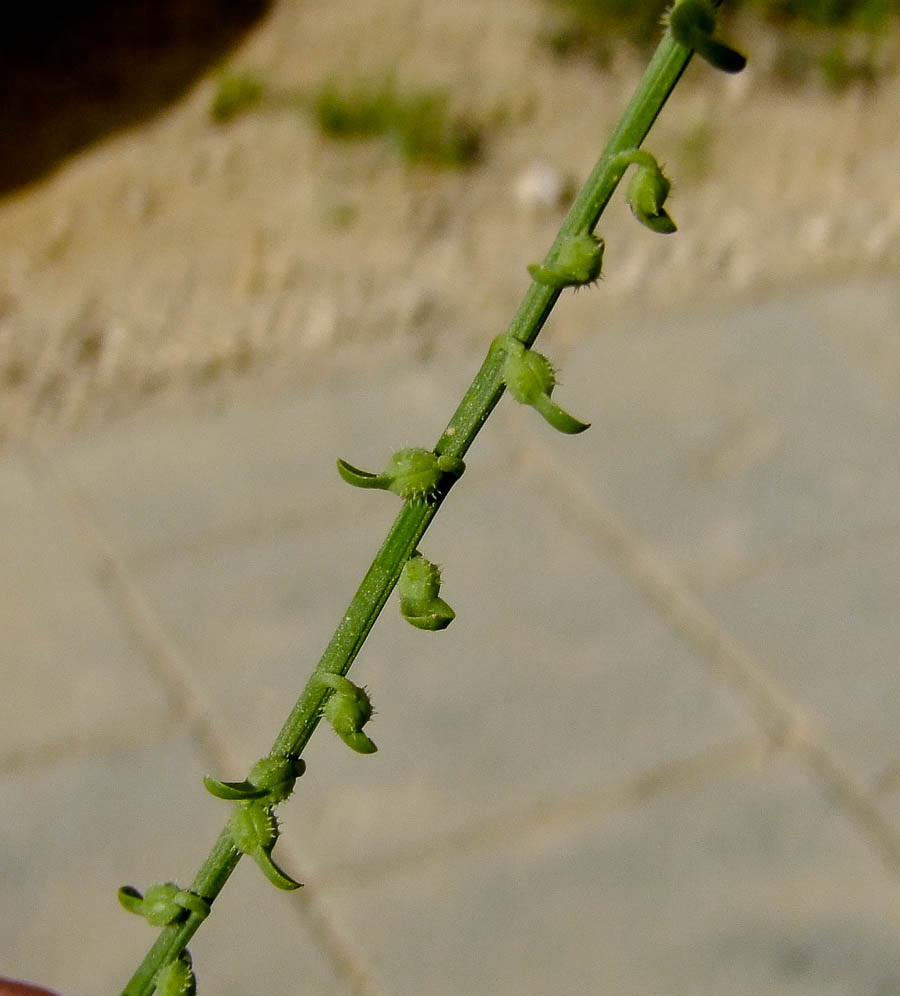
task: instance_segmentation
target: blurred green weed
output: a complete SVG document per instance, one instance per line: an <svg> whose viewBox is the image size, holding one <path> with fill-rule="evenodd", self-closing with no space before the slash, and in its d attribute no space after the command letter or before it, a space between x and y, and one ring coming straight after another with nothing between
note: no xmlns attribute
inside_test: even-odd
<svg viewBox="0 0 900 996"><path fill-rule="evenodd" d="M868 31L880 31L892 16L900 13L900 0L734 0L730 9L747 8L776 23L801 23L829 27L849 26ZM634 41L650 41L658 36L662 15L668 4L667 0L648 0L642 3L635 3L631 0L553 0L554 4L587 30L603 27L614 27L618 33Z"/></svg>
<svg viewBox="0 0 900 996"><path fill-rule="evenodd" d="M745 0L744 5L761 14L769 20L780 23L803 23L825 27L851 27L870 32L877 32L884 28L891 16L900 12L899 0Z"/></svg>
<svg viewBox="0 0 900 996"><path fill-rule="evenodd" d="M361 80L350 86L341 86L332 80L322 84L311 95L296 91L270 91L258 76L248 73L224 74L220 79L210 107L210 115L216 123L226 123L242 113L280 107L300 108L309 112L321 132L331 138L350 139L384 138L393 144L407 163L451 168L468 166L477 158L481 144L481 130L465 117L451 114L446 94L436 90L401 93L391 79Z"/></svg>
<svg viewBox="0 0 900 996"><path fill-rule="evenodd" d="M900 13L900 0L733 0L731 10L742 8L777 26L798 29L785 37L775 59L774 71L782 82L801 83L814 71L830 89L842 89L854 83L873 83L878 75L874 50L876 42ZM625 0L550 0L560 13L560 19L543 36L544 43L560 57L576 56L589 59L602 68L610 63L614 44L623 40L644 49L659 37L661 20L668 0L648 0L640 4ZM847 32L861 34L868 39L867 52L852 54Z"/></svg>
<svg viewBox="0 0 900 996"><path fill-rule="evenodd" d="M857 83L869 86L874 85L878 74L873 60L869 56L855 59L848 55L845 46L836 43L819 57L817 67L822 80L828 88L837 91L845 90L850 86Z"/></svg>
<svg viewBox="0 0 900 996"><path fill-rule="evenodd" d="M262 81L255 75L245 74L226 74L220 80L210 108L210 113L213 120L221 123L228 121L237 115L259 107L263 99L264 89Z"/></svg>
<svg viewBox="0 0 900 996"><path fill-rule="evenodd" d="M387 79L379 82L361 81L347 88L330 81L321 87L312 99L312 113L322 133L335 138L358 139L380 136L388 139L397 147L406 161L446 167L458 167L470 164L477 156L481 142L479 129L466 119L450 115L446 95L438 91L403 94L397 90L392 80Z"/></svg>
<svg viewBox="0 0 900 996"><path fill-rule="evenodd" d="M710 125L705 121L700 121L688 130L681 139L681 151L680 158L682 171L688 176L696 180L703 179L713 171L714 133Z"/></svg>

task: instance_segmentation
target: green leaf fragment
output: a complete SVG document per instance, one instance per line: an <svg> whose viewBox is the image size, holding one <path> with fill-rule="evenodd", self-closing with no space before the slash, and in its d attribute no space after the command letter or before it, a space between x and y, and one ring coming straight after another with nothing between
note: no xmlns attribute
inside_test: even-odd
<svg viewBox="0 0 900 996"><path fill-rule="evenodd" d="M252 785L248 780L237 782L226 782L215 779L206 774L203 779L204 785L208 792L217 798L228 801L242 801L262 798L267 795L266 790Z"/></svg>
<svg viewBox="0 0 900 996"><path fill-rule="evenodd" d="M537 397L533 404L536 411L554 428L563 433L572 435L581 433L590 427L590 423L584 423L568 413L559 406L545 393Z"/></svg>
<svg viewBox="0 0 900 996"><path fill-rule="evenodd" d="M359 469L339 457L337 464L339 474L346 482L356 487L388 490L390 482L385 474L377 474Z"/></svg>

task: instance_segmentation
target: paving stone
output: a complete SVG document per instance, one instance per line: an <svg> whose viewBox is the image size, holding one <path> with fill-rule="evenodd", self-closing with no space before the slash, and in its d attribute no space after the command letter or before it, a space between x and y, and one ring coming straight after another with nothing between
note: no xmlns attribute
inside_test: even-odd
<svg viewBox="0 0 900 996"><path fill-rule="evenodd" d="M735 742L753 743L758 732L741 707L624 574L568 523L518 456L551 441L565 490L568 474L681 574L719 623L742 642L787 692L836 757L900 831L896 593L900 543L897 384L871 358L896 346L877 317L886 295L856 289L849 304L829 291L605 332L564 355L559 403L595 425L585 436L562 440L531 411L504 400L421 550L444 568L444 594L459 616L444 634L414 631L389 604L351 675L370 688L378 712L370 728L380 753L360 758L323 728L308 746L309 769L283 814L280 861L309 885L301 897L281 896L245 861L192 947L204 993L306 992L326 995L359 991L334 969L343 952L370 992L530 996L562 993L894 996L900 989L896 885L870 845L827 797L787 762L721 774ZM353 491L336 479L336 455L373 467L396 446L430 442L443 426L473 369L406 371L367 385L347 381L214 414L133 422L48 451L47 460L76 489L191 674L193 687L247 764L267 750L398 509L392 496ZM192 875L224 820L224 806L203 793L198 777L213 766L180 730L165 741L168 701L49 481L12 454L0 461L6 666L0 746L0 971L57 986L65 996L117 991L145 951L153 932L118 910L116 886ZM851 314L869 331L858 344L845 328ZM667 779L683 760L700 781Z"/></svg>
<svg viewBox="0 0 900 996"><path fill-rule="evenodd" d="M887 773L891 780L890 787L878 793L877 797L879 810L886 818L888 822L893 828L899 839L900 837L900 787L898 787L898 772L900 772L900 759L895 759Z"/></svg>
<svg viewBox="0 0 900 996"><path fill-rule="evenodd" d="M426 554L444 564L444 593L459 614L450 629L436 635L416 630L400 619L394 602L387 607L355 667L352 677L369 687L377 712L370 733L381 749L371 758L352 754L328 729L321 730L304 753L310 767L284 823L309 863L332 866L452 832L513 808L624 777L753 732L748 718L615 570L586 549L579 535L566 533L527 482L463 480L421 546ZM195 669L195 680L248 761L266 751L308 676L389 521L376 525L362 511L359 523L214 551L147 570L140 578L161 619ZM364 507L395 508L388 495L360 495Z"/></svg>
<svg viewBox="0 0 900 996"><path fill-rule="evenodd" d="M808 301L787 296L750 308L733 308L608 331L582 343L566 365L565 399L572 411L593 422L599 460L585 460L582 451L559 446L557 454L636 530L683 570L752 559L789 544L816 548L860 531L899 526L900 462L896 458L896 442L900 434L900 411L895 394L858 364L849 362L844 347L822 331L822 323Z"/></svg>
<svg viewBox="0 0 900 996"><path fill-rule="evenodd" d="M2 627L4 692L0 702L0 758L21 758L51 742L63 746L81 736L131 724L139 737L141 729L152 731L166 712L166 700L148 673L145 654L114 609L64 507L22 459L7 455L0 463L0 544L3 550L3 566L0 575L0 623Z"/></svg>
<svg viewBox="0 0 900 996"><path fill-rule="evenodd" d="M844 354L850 362L889 387L896 397L900 387L900 286L895 279L876 278L860 274L835 281L798 296L828 336L840 345Z"/></svg>
<svg viewBox="0 0 900 996"><path fill-rule="evenodd" d="M62 763L39 772L0 776L0 881L0 964L5 975L37 981L59 990L61 996L93 996L120 991L154 940L155 930L120 908L115 891L128 882L142 891L155 881L190 880L224 823L223 806L204 793L199 774L208 767L184 736L154 746ZM203 991L221 996L244 996L248 993L290 991L290 979L303 979L307 991L335 996L345 991L301 912L248 862L239 866L222 899L222 916L212 916L191 946Z"/></svg>
<svg viewBox="0 0 900 996"><path fill-rule="evenodd" d="M377 976L392 994L545 996L549 993L613 993L623 996L670 993L788 996L845 996L850 993L887 996L900 990L896 886L857 833L798 771L775 765L658 796L637 807L620 809L570 824L551 821L544 828L523 833L512 823L507 837L490 846L369 871L365 877L333 883L324 896L327 908L367 954Z"/></svg>
<svg viewBox="0 0 900 996"><path fill-rule="evenodd" d="M182 414L120 425L48 452L58 473L82 495L116 550L128 559L178 554L206 539L249 532L268 522L309 525L313 530L323 518L351 519L357 514L358 500L338 476L334 464L339 455L358 465L379 471L395 449L412 445L432 446L455 408L471 374L464 368L442 377L432 368L422 368L369 382L364 375L312 388L301 396L282 396L191 417ZM497 449L483 444L478 451L482 463L490 461Z"/></svg>
<svg viewBox="0 0 900 996"><path fill-rule="evenodd" d="M334 526L322 524L313 532L303 529L260 538L244 545L229 543L196 551L183 561L171 560L147 567L138 578L150 603L191 670L199 694L223 721L238 753L249 760L266 751L307 680L398 508L395 498L361 492L362 510L357 520Z"/></svg>
<svg viewBox="0 0 900 996"><path fill-rule="evenodd" d="M700 588L704 601L729 630L754 653L760 664L786 689L815 736L834 749L849 763L862 786L873 786L881 773L900 756L900 672L897 667L900 632L898 597L900 590L900 537L855 545L808 563L789 564Z"/></svg>

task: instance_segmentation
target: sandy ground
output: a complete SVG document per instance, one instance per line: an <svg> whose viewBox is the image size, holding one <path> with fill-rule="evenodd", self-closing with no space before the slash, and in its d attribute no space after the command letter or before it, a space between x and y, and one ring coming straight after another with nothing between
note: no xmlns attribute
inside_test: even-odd
<svg viewBox="0 0 900 996"><path fill-rule="evenodd" d="M564 211L524 204L516 182L540 163L574 184L584 179L642 70L640 58L623 48L603 74L583 61L560 62L538 41L548 24L548 7L537 0L364 0L282 0L233 53L228 65L257 72L276 87L311 89L328 77L346 80L392 72L401 86L445 88L457 110L484 124L487 139L480 163L461 173L409 167L382 141L346 145L321 138L308 118L291 109L250 114L221 127L207 113L216 82L211 74L153 120L87 148L45 179L0 201L0 438L8 443L81 430L145 406L221 403L241 391L296 387L336 367L405 366L446 350L471 349L474 366L492 336L503 330L527 285L526 263L542 258ZM900 100L895 77L833 95L810 81L801 88L780 87L770 72L775 36L733 23L729 32L752 56L747 72L730 79L695 61L646 144L666 165L676 184L670 209L681 230L673 237L655 236L636 224L618 198L599 225L607 244L605 279L597 291L567 297L548 329L561 353L566 343L600 333L607 316L687 307L705 300L830 279L839 272L900 273Z"/></svg>

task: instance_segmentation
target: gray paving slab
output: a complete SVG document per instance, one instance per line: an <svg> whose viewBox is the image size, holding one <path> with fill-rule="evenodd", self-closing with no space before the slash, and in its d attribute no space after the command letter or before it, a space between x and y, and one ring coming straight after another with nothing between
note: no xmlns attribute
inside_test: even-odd
<svg viewBox="0 0 900 996"><path fill-rule="evenodd" d="M783 764L656 795L637 808L619 809L569 823L552 821L472 850L409 863L388 877L334 882L327 891L324 902L367 953L375 971L392 993L475 996L487 993L544 996L548 994L728 994L732 996L838 996L900 992L897 889L855 831L803 775Z"/></svg>
<svg viewBox="0 0 900 996"><path fill-rule="evenodd" d="M892 777L890 787L877 793L878 803L881 811L885 813L892 826L900 833L900 791L897 787L897 776L898 766L896 763L888 774Z"/></svg>
<svg viewBox="0 0 900 996"><path fill-rule="evenodd" d="M76 525L33 463L11 454L0 463L0 545L4 551L0 580L0 623L3 632L2 671L5 688L0 701L0 760L19 760L55 744L62 750L80 737L120 733L126 725L138 739L147 731L150 736L169 710L165 695L148 673L146 652L108 602L97 569L87 555Z"/></svg>
<svg viewBox="0 0 900 996"><path fill-rule="evenodd" d="M438 438L470 378L464 367L447 376L433 368L419 367L370 380L362 374L352 381L338 380L289 396L283 395L243 402L234 407L189 418L175 413L149 421L136 419L86 439L68 442L51 453L56 472L85 499L115 549L127 560L183 554L185 545L196 546L208 537L223 539L271 524L275 528L307 525L312 529L328 517L355 516L356 510L342 488L335 488L337 456L378 471L396 448L414 445L430 446Z"/></svg>
<svg viewBox="0 0 900 996"><path fill-rule="evenodd" d="M899 394L850 353L849 337L837 342L813 291L786 293L753 307L720 309L605 330L583 341L565 367L565 396L572 409L595 423L594 460L562 447L558 451L598 494L619 510L626 522L680 569L697 572L767 556L774 548L821 546L861 531L900 530L897 496L900 491L900 464L895 457L900 430ZM858 321L886 328L883 345L897 351L896 282L871 285L865 307L856 293Z"/></svg>
<svg viewBox="0 0 900 996"><path fill-rule="evenodd" d="M860 784L872 789L900 757L900 616L900 537L884 537L824 552L810 562L790 563L754 572L748 576L699 586L703 599L728 630L739 637L791 695L816 739L831 745L846 762Z"/></svg>
<svg viewBox="0 0 900 996"><path fill-rule="evenodd" d="M70 760L34 772L0 775L0 810L3 820L0 872L3 914L0 918L0 973L56 987L65 996L93 996L120 991L156 936L147 924L122 910L115 895L119 886L130 883L142 891L155 881L190 879L222 825L221 810L199 785L198 774L206 765L186 737L180 735L152 746ZM281 991L293 971L301 971L309 991L337 996L345 990L331 962L321 951L319 939L300 912L250 868L238 870L229 886L220 925L210 922L194 946L205 992L228 996ZM235 945L235 931L242 932L242 946Z"/></svg>
<svg viewBox="0 0 900 996"><path fill-rule="evenodd" d="M895 396L900 390L900 350L897 343L900 330L900 283L890 278L877 279L860 275L846 278L815 288L814 292L799 295L805 307L829 339L838 344L849 362L889 388Z"/></svg>
<svg viewBox="0 0 900 996"><path fill-rule="evenodd" d="M560 439L531 412L506 401L470 454L469 469L422 545L444 567L445 591L459 618L440 635L410 629L390 606L354 668L379 710L370 728L380 753L359 758L325 729L308 746L309 770L283 814L282 863L310 884L298 898L277 895L245 861L193 946L204 993L505 993L892 994L900 991L896 881L882 857L900 846L896 568L900 548L899 387L870 360L900 344L877 328L897 314L898 287L887 283L852 284L852 310L866 327L862 348L845 331L847 304L830 289L604 332L563 355L559 401L595 425L584 437ZM397 445L428 442L439 432L475 364L420 368L368 383L335 382L298 397L271 398L204 415L140 419L38 455L0 459L6 680L0 748L0 971L58 985L64 996L117 991L153 934L117 910L115 887L192 874L223 821L223 806L202 793L201 773L264 753L398 508L392 496L347 489L333 471L337 454L373 468ZM767 741L768 729L715 653L735 641L816 743ZM155 631L177 659L196 709L174 709L166 672L153 666ZM618 521L630 556L583 530L592 508L598 521ZM139 596L146 626L124 610ZM659 593L682 599L677 620ZM71 929L75 908L91 927Z"/></svg>
<svg viewBox="0 0 900 996"><path fill-rule="evenodd" d="M354 756L330 733L315 738L305 755L310 767L288 832L295 833L316 866L329 866L421 843L539 800L548 801L749 735L753 726L727 691L717 686L687 648L655 616L617 572L546 516L540 497L522 481L514 502L509 500L509 480L464 481L423 545L428 554L445 564L443 592L459 614L456 623L440 634L423 633L404 623L392 602L355 665L355 679L368 686L377 710L370 733L382 749L373 757ZM142 572L141 581L164 624L193 665L195 678L246 758L265 752L338 619L373 551L372 530L386 525L365 509L395 509L390 496L357 493L361 519L355 523L218 550Z"/></svg>

